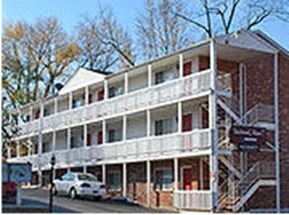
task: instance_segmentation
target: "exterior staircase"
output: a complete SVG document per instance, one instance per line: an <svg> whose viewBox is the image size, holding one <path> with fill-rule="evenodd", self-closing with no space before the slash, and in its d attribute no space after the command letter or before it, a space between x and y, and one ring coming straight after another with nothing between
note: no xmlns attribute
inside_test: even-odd
<svg viewBox="0 0 289 215"><path fill-rule="evenodd" d="M276 186L274 163L262 163L256 162L247 172L241 179L233 181L230 185L226 180L219 188L220 194L219 203L219 207L221 210L228 211L238 212L260 187L265 186Z"/></svg>
<svg viewBox="0 0 289 215"><path fill-rule="evenodd" d="M276 186L275 173L275 163L256 162L247 172L243 173L233 164L227 156L221 155L219 157L219 162L226 166L229 173L227 177L219 186L219 209L222 211L226 211L237 212L241 210L252 196L257 192L260 187L269 186ZM229 138L229 131L232 124L261 127L265 127L268 129L274 129L274 107L270 105L257 104L247 111L244 115L240 115L238 98L233 94L231 98L225 97L220 97L217 99L217 103L221 109L222 108L225 113L225 117L229 116L229 119L218 119L219 133L219 140L218 145L219 149L225 149L231 151L235 149ZM224 113L221 117L224 118Z"/></svg>

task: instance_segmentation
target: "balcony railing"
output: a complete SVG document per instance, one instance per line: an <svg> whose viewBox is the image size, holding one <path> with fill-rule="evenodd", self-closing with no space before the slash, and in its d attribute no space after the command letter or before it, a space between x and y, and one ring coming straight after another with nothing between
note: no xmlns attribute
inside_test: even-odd
<svg viewBox="0 0 289 215"><path fill-rule="evenodd" d="M197 152L199 150L205 150L211 147L211 129L201 129L183 133L175 133L167 135L146 137L113 143L108 143L100 145L87 147L76 148L68 150L63 150L55 151L54 153L56 157L56 167L66 167L69 165L83 165L91 162L95 163L101 161L105 162L121 160L134 160L150 158L169 155L177 155L183 153ZM49 162L53 152L41 154L41 160L40 165L45 169L49 167ZM37 160L30 161L37 163ZM26 157L23 159L31 159Z"/></svg>
<svg viewBox="0 0 289 215"><path fill-rule="evenodd" d="M178 190L173 192L173 199L174 207L177 208L182 209L201 210L207 211L212 209L212 192L208 190L194 190L190 191L182 190Z"/></svg>
<svg viewBox="0 0 289 215"><path fill-rule="evenodd" d="M210 70L205 70L180 79L176 79L172 81L150 87L112 98L76 108L75 109L71 109L43 118L43 125L42 130L45 132L53 128L57 130L62 129L68 126L75 125L86 121L95 120L102 117L110 116L112 117L119 114L123 114L125 112L135 112L160 105L169 102L173 102L185 97L190 96L198 95L209 90L210 90ZM228 90L231 86L230 75L227 74L222 76L218 77L217 81L219 90ZM39 120L37 121L29 122L22 126L22 135L31 133L31 128L35 133L39 128Z"/></svg>
<svg viewBox="0 0 289 215"><path fill-rule="evenodd" d="M158 105L167 102L173 101L186 96L196 95L199 93L204 92L210 89L210 70L207 70L188 76L184 78L175 80L133 92L116 97L77 108L68 110L43 118L43 131L53 128L56 129L60 129L66 126L83 122L83 121L92 120L105 116L110 116L128 111L135 111L147 108L150 106ZM35 121L22 125L22 134L30 134L32 128L37 130L39 126Z"/></svg>

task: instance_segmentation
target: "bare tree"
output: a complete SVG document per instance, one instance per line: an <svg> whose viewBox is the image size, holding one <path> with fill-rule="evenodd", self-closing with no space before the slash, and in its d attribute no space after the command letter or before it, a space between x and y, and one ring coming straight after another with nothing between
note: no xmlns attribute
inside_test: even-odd
<svg viewBox="0 0 289 215"><path fill-rule="evenodd" d="M255 27L259 25L266 20L272 18L276 18L285 21L289 22L289 2L286 0L274 0L276 1L268 0L217 0L213 1L207 0L198 0L193 3L191 9L188 13L183 13L176 10L172 10L171 12L186 21L190 23L196 27L207 35L207 37L212 37L214 33L216 34L220 33L227 34L239 29L245 29L250 30Z"/></svg>
<svg viewBox="0 0 289 215"><path fill-rule="evenodd" d="M82 48L81 65L82 66L92 70L102 70L104 71L109 69L114 68L118 65L122 67L122 62L130 66L134 64L134 57L132 54L132 42L128 33L117 22L112 12L109 8L103 8L100 6L98 10L98 15L94 17L90 17L86 16L77 26L79 46Z"/></svg>
<svg viewBox="0 0 289 215"><path fill-rule="evenodd" d="M193 31L190 32L191 28L179 16L170 12L171 11L185 12L186 4L185 6L185 1L161 0L156 1L150 0L146 0L145 5L144 11L137 18L136 22L138 37L139 45L143 55L146 59L150 59L170 53L190 44L193 40Z"/></svg>

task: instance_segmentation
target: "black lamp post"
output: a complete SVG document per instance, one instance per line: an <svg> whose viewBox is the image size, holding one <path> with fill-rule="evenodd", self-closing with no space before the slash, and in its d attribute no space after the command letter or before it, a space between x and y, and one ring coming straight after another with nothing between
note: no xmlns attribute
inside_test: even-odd
<svg viewBox="0 0 289 215"><path fill-rule="evenodd" d="M50 199L49 204L49 212L52 213L53 199L53 192L52 194L53 190L53 172L56 161L55 155L53 154L51 158L50 165L51 163L51 167L50 182L50 196L49 194Z"/></svg>

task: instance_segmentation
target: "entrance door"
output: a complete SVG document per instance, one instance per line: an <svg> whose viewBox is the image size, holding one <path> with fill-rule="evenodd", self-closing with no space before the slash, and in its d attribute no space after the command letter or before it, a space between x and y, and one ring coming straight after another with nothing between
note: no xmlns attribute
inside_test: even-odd
<svg viewBox="0 0 289 215"><path fill-rule="evenodd" d="M192 168L190 167L186 168L184 168L183 171L183 190L192 190Z"/></svg>

